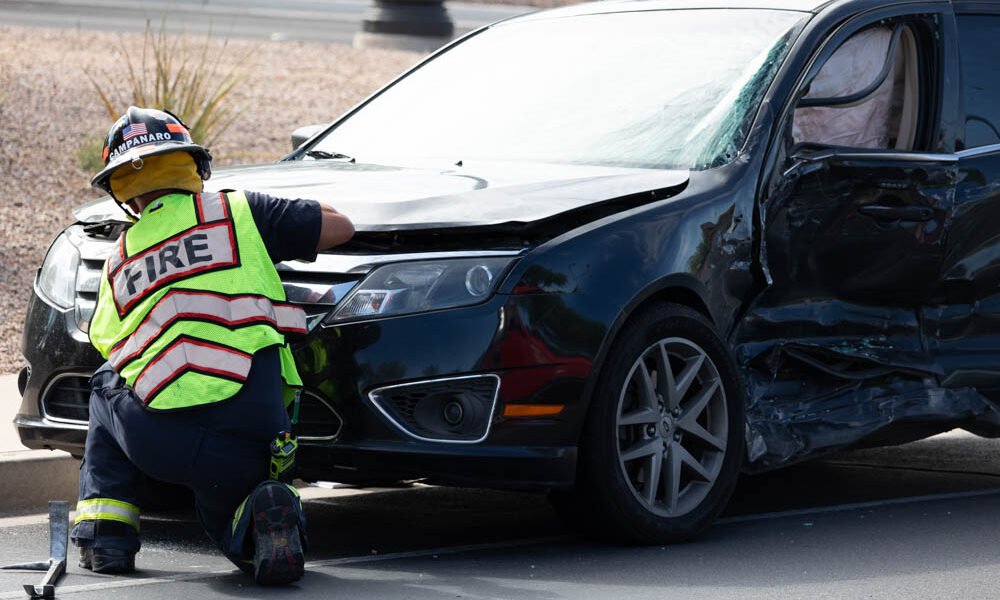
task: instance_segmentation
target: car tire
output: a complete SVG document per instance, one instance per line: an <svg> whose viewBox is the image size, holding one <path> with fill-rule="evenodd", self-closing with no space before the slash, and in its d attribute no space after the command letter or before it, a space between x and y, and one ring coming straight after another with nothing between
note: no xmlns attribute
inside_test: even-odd
<svg viewBox="0 0 1000 600"><path fill-rule="evenodd" d="M605 540L630 543L663 544L688 540L706 528L724 508L731 495L744 460L744 386L729 351L705 316L683 305L663 304L644 310L629 321L616 338L598 380L581 437L577 484L573 492L554 492L549 499L564 519Z"/></svg>

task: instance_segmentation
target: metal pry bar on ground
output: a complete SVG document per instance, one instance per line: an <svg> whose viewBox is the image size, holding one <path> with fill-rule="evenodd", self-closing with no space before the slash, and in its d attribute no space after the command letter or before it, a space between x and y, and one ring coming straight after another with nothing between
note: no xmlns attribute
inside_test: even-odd
<svg viewBox="0 0 1000 600"><path fill-rule="evenodd" d="M51 599L55 597L55 584L59 577L64 573L66 568L69 530L69 506L67 501L49 501L50 550L50 556L47 561L15 564L0 567L0 569L47 571L40 585L25 584L24 589L31 598L38 598Z"/></svg>

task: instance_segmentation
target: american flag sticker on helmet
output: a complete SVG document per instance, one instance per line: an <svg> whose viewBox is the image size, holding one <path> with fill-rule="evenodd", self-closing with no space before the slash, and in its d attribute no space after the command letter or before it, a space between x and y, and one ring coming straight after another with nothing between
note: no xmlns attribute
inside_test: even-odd
<svg viewBox="0 0 1000 600"><path fill-rule="evenodd" d="M123 140L127 140L140 135L146 135L147 133L146 125L143 123L136 123L128 126L123 129Z"/></svg>

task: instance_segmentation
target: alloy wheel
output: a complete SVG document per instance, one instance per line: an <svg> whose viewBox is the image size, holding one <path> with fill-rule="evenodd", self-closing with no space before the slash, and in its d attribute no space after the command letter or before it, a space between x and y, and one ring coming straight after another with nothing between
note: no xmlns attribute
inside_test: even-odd
<svg viewBox="0 0 1000 600"><path fill-rule="evenodd" d="M690 512L702 504L719 476L723 466L729 431L726 396L717 368L704 349L690 340L671 336L656 342L645 349L631 367L619 396L616 427L619 465L633 494L647 510L660 516L677 517Z"/></svg>

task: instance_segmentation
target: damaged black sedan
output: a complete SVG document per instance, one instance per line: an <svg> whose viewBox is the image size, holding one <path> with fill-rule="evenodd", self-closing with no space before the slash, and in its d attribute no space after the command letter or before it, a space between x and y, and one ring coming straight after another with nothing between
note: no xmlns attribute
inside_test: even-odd
<svg viewBox="0 0 1000 600"><path fill-rule="evenodd" d="M421 478L433 483L551 490L554 504L573 519L619 539L659 543L694 536L722 510L740 473L776 468L824 452L862 444L896 444L959 427L987 436L1000 435L1000 210L1000 52L1000 3L742 0L647 0L586 4L517 18L482 29L433 56L306 141L279 164L222 170L209 189L241 188L329 202L355 220L356 239L311 263L279 265L289 298L307 309L311 336L295 352L306 386L301 428L301 477L353 482ZM16 424L26 445L82 451L87 415L86 379L100 359L85 343L102 261L125 224L109 199L77 210L78 221L55 240L36 280L24 337L23 403Z"/></svg>

